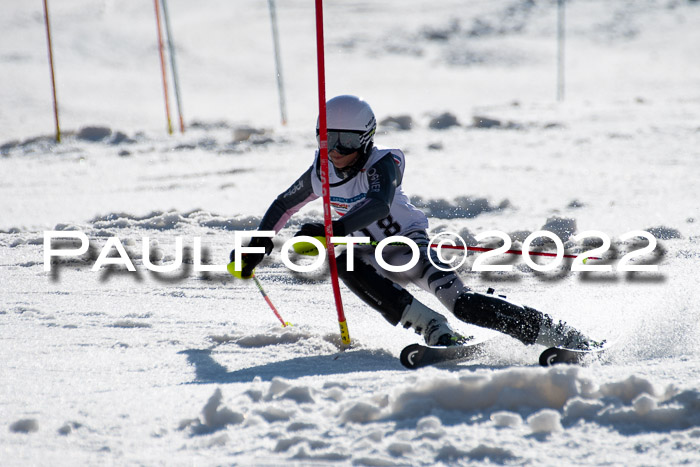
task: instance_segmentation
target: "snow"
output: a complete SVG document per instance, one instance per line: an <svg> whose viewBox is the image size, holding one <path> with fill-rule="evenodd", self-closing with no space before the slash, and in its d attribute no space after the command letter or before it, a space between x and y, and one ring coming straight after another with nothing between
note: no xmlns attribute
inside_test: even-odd
<svg viewBox="0 0 700 467"><path fill-rule="evenodd" d="M604 358L581 367L540 368L536 363L541 348L527 347L507 337L449 319L460 331L488 340L484 354L472 361L408 371L397 361L401 348L418 340L412 332L390 326L341 285L352 346L343 350L327 270L296 274L282 265L279 248L256 270L258 278L289 327L282 327L252 282L236 280L226 272L196 272L195 238L201 238L203 264L226 264L235 231L255 229L268 204L312 162L317 103L313 2L277 2L289 124L281 127L267 1L168 2L177 49L187 133L167 136L152 4L142 2L49 1L63 142L55 143L42 4L8 0L0 18L0 332L0 458L3 465L167 464L444 465L477 463L555 465L675 465L700 463L700 281L697 270L700 215L696 188L700 179L699 4L684 0L567 1L566 101L556 103L556 1L442 1L326 2L327 96L355 93L370 101L380 122L377 144L402 148L408 157L403 189L430 215L431 233L458 232L470 242L482 231L507 232L517 250L529 233L545 228L558 234L573 255L601 244L595 237L575 242L569 235L595 229L611 237L612 247L602 256L612 272L572 272L570 261L549 272L535 272L515 256L497 260L514 266L510 272L472 272L473 254L458 271L476 291L492 287L515 301L534 306L613 344ZM50 272L44 272L44 231L81 231L90 239L86 254L53 258ZM658 272L617 271L621 256L647 243L619 237L632 230L649 230L658 240L657 250L630 263L658 265ZM92 270L104 246L117 237L137 270L106 266ZM318 201L298 212L274 242L279 247L304 223L322 218ZM177 264L177 237L183 240L183 265L170 272L151 272L143 256L157 266ZM423 302L440 309L437 299L411 288ZM53 247L78 248L81 242L66 239Z"/></svg>

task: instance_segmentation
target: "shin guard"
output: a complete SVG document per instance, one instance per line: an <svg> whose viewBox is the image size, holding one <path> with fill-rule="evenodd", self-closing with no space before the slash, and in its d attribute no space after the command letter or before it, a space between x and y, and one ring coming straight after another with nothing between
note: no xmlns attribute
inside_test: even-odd
<svg viewBox="0 0 700 467"><path fill-rule="evenodd" d="M509 335L528 345L534 344L538 336L543 314L533 308L517 305L501 298L474 292L469 292L461 295L455 303L454 313L457 318L470 324L499 331Z"/></svg>

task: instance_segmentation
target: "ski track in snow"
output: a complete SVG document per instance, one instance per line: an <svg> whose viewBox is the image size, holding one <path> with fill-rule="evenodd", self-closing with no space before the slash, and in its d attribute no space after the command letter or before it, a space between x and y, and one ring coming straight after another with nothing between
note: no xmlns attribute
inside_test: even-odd
<svg viewBox="0 0 700 467"><path fill-rule="evenodd" d="M568 254L598 246L595 239L575 243L570 234L599 229L613 239L603 263L615 266L624 254L645 244L619 237L630 230L648 230L659 240L656 251L637 261L659 265L659 273L574 273L566 261L553 272L535 273L516 256L499 260L514 266L511 272L475 273L472 253L458 273L479 292L489 287L613 342L604 358L581 367L540 368L536 364L540 349L449 319L463 333L492 338L478 359L407 372L397 360L402 348L418 339L410 331L394 328L343 288L352 347L342 349L327 269L301 275L283 267L278 248L255 272L289 327L282 327L251 282L234 280L228 273L194 271L193 237L201 237L204 263L225 264L237 230L255 229L267 205L312 162L316 96L312 8L305 2L278 2L291 124L279 126L270 43L248 39L270 29L266 2L212 2L209 10L173 0L171 8L180 61L188 132L165 137L151 12L139 6L73 0L50 5L65 140L53 143L41 7L13 0L0 25L14 39L0 42L0 61L9 84L0 90L0 118L0 448L2 465L221 465L461 465L480 463L527 465L672 465L700 463L700 285L697 272L700 213L697 201L700 119L696 54L700 8L692 2L647 0L631 3L567 1L569 23L566 103L553 103L555 3L519 1L428 4L422 1L326 4L328 96L352 91L370 100L380 122L377 144L403 148L408 158L404 189L430 216L431 233L456 232L474 245L474 236L489 229L507 232L517 250L530 232L545 228L562 237ZM84 256L54 258L51 272L43 272L45 230L85 232L91 242ZM136 269L92 267L110 237L119 237ZM304 223L321 219L321 204L315 202L298 213L274 241L279 248ZM143 237L152 263L161 266L176 261L175 237L184 239L184 265L171 273L157 273L145 269ZM338 73L350 59L376 74ZM438 300L410 287L426 303L440 310ZM55 241L62 248L78 247L74 240ZM405 12L400 25L394 20L397 7ZM551 243L534 246L551 252Z"/></svg>

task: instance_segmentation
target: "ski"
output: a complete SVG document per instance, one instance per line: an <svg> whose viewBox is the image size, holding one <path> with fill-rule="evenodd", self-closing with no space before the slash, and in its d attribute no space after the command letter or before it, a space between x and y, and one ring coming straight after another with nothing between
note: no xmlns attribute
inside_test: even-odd
<svg viewBox="0 0 700 467"><path fill-rule="evenodd" d="M433 347L416 344L412 344L404 348L400 355L400 360L403 366L409 369L415 369L431 365L471 358L480 355L484 342L477 343L451 346L447 347Z"/></svg>
<svg viewBox="0 0 700 467"><path fill-rule="evenodd" d="M558 364L579 364L583 363L587 356L599 356L607 349L604 347L588 350L578 350L555 347L549 347L540 354L539 360L539 364L546 367Z"/></svg>

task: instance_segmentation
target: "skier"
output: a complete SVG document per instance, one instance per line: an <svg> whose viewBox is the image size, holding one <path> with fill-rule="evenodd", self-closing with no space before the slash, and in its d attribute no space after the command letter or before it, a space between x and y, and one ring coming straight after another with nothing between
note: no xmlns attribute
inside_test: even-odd
<svg viewBox="0 0 700 467"><path fill-rule="evenodd" d="M419 245L419 262L407 272L391 272L380 267L375 259L373 246L354 246L354 271L347 271L347 251L337 257L338 273L345 285L393 325L401 324L406 328L412 328L431 346L449 346L463 343L466 339L453 330L445 317L422 303L404 288L410 282L431 293L459 319L467 323L503 332L527 344L538 344L588 350L593 343L579 331L532 308L518 305L496 296L474 292L452 271L439 270L427 259L430 254L434 263L448 269L429 246L427 216L410 203L401 186L405 167L405 156L400 149L381 149L373 145L376 123L374 114L367 102L355 96L341 95L327 101L328 155L332 165L329 175L331 203L341 218L332 222L334 236L367 236L374 242L396 235L405 236ZM275 199L261 220L259 230L281 230L292 215L305 205L321 196L320 153L317 149L314 162L290 187ZM412 252L409 246L398 245L385 248L382 257L390 265L404 265L411 258ZM242 277L251 277L254 269L265 257L262 253L242 253ZM323 223L306 223L297 234L324 238L325 232ZM267 255L273 250L273 241L266 237L253 237L249 243L250 247L264 247ZM320 143L318 123L316 133ZM234 262L234 250L229 258Z"/></svg>

